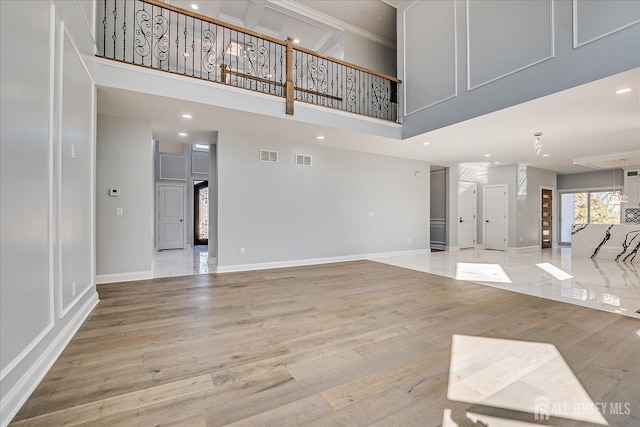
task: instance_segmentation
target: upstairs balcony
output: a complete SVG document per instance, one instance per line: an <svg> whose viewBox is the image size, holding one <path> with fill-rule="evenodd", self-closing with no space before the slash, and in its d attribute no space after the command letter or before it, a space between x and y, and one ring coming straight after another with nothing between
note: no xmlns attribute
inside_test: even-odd
<svg viewBox="0 0 640 427"><path fill-rule="evenodd" d="M398 91L401 80L365 68L323 55L295 44L293 39L280 40L153 0L105 0L98 2L97 21L97 41L99 57L198 79L259 92L286 99L286 114L294 115L296 102L303 102L393 122L398 120Z"/></svg>

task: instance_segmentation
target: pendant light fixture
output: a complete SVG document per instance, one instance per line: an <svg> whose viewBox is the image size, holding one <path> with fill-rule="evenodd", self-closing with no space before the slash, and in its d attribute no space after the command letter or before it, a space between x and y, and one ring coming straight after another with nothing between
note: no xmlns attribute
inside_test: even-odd
<svg viewBox="0 0 640 427"><path fill-rule="evenodd" d="M542 145L541 140L542 132L538 132L534 133L535 140L533 145L536 155L539 155L541 151Z"/></svg>

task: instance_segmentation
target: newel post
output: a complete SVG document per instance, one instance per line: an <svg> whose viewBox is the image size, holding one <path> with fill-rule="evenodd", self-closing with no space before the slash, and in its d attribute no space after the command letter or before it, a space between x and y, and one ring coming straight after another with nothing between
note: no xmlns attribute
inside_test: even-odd
<svg viewBox="0 0 640 427"><path fill-rule="evenodd" d="M294 115L294 94L293 69L293 38L287 36L286 45L286 81L285 85L286 107L286 114L290 115Z"/></svg>

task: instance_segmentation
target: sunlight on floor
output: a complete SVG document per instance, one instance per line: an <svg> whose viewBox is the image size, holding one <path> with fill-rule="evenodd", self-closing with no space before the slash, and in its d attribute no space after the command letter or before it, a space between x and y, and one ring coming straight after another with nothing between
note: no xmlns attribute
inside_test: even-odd
<svg viewBox="0 0 640 427"><path fill-rule="evenodd" d="M505 283L513 283L502 267L498 264L459 263L457 262L455 279L458 280L490 282Z"/></svg>
<svg viewBox="0 0 640 427"><path fill-rule="evenodd" d="M608 425L607 421L599 411L599 407L589 396L555 346L551 344L472 336L453 335L448 390L447 396L450 400L490 407L530 413L532 422L547 416L590 422L601 425ZM518 425L510 421L502 425ZM492 427L502 424L491 422ZM485 414L477 418L482 421ZM523 426L532 425L524 422Z"/></svg>
<svg viewBox="0 0 640 427"><path fill-rule="evenodd" d="M547 262L543 263L535 264L543 270L558 280L565 280L573 278L573 276L552 264Z"/></svg>

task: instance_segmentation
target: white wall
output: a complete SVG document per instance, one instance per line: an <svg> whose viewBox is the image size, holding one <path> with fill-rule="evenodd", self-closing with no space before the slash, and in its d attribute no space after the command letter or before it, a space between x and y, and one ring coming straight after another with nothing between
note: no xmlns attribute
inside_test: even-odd
<svg viewBox="0 0 640 427"><path fill-rule="evenodd" d="M151 126L150 122L98 115L96 183L96 271L98 283L113 282L151 278L153 245L153 200L154 187L153 150ZM111 188L118 188L122 194L118 197L110 197L107 191ZM123 208L123 216L116 216L116 208Z"/></svg>
<svg viewBox="0 0 640 427"><path fill-rule="evenodd" d="M618 168L618 169L599 170L590 172L558 175L557 180L558 190L564 190L587 189L613 188L614 180L617 186L624 184L624 171Z"/></svg>
<svg viewBox="0 0 640 427"><path fill-rule="evenodd" d="M249 264L278 263L332 257L356 256L363 254L424 249L429 248L429 164L424 162L335 149L315 145L295 144L219 132L217 148L218 201L218 266L223 270ZM266 163L259 160L260 148L279 152L279 163ZM296 153L312 155L313 167L296 166L294 162ZM240 255L240 248L245 248L245 255ZM422 172L420 177L415 176L416 171ZM369 212L375 213L375 217L369 217Z"/></svg>
<svg viewBox="0 0 640 427"><path fill-rule="evenodd" d="M627 53L640 51L640 2L620 0L594 1L578 0L466 1L406 1L398 8L398 76L403 80L404 116L403 138L409 137L615 74L640 66L640 55Z"/></svg>
<svg viewBox="0 0 640 427"><path fill-rule="evenodd" d="M94 227L95 89L93 79L93 57L95 49L92 37L91 18L84 15L85 8L76 2L55 1L45 2L1 1L0 6L1 30L0 65L1 106L0 181L1 185L0 332L2 343L0 347L0 425L7 424L37 385L98 301L94 278Z"/></svg>

